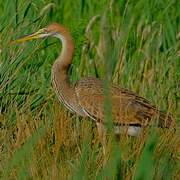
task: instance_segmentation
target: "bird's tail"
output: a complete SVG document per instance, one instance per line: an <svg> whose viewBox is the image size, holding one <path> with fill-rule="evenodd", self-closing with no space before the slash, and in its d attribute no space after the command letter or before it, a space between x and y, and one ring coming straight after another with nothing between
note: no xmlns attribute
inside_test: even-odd
<svg viewBox="0 0 180 180"><path fill-rule="evenodd" d="M159 111L158 113L159 117L158 120L159 118L158 125L159 127L164 128L169 128L174 126L175 125L175 121L172 115L173 114L162 112L164 111Z"/></svg>

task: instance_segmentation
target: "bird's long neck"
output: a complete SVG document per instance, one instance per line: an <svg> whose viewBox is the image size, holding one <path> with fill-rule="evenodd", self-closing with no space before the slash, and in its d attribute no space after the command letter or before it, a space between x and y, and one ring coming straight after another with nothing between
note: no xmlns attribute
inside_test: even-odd
<svg viewBox="0 0 180 180"><path fill-rule="evenodd" d="M72 38L70 34L66 29L61 29L61 27L57 33L56 33L55 37L59 39L62 43L61 53L60 54L54 63L52 69L52 79L55 90L58 97L61 96L66 96L66 94L65 93L71 90L72 91L68 76L68 70L70 65L72 61L74 50L74 44ZM68 92L71 93L72 95L72 92Z"/></svg>
<svg viewBox="0 0 180 180"><path fill-rule="evenodd" d="M63 35L60 34L60 32L56 34L56 37L60 39L62 43L62 47L60 55L58 57L53 65L52 73L55 78L56 75L59 82L60 80L62 84L65 80L65 83L69 83L68 76L68 71L69 67L72 62L73 55L74 51L74 44L71 35L67 32Z"/></svg>
<svg viewBox="0 0 180 180"><path fill-rule="evenodd" d="M54 35L61 40L62 44L62 48L61 52L59 56L54 63L52 69L52 79L54 87L54 88L59 99L65 106L73 112L75 112L82 116L84 116L84 113L80 106L78 102L74 88L71 85L69 81L68 74L68 70L70 65L72 61L74 50L74 44L72 38L70 34L67 30L63 29L61 29L59 30L63 32L56 33L58 34Z"/></svg>

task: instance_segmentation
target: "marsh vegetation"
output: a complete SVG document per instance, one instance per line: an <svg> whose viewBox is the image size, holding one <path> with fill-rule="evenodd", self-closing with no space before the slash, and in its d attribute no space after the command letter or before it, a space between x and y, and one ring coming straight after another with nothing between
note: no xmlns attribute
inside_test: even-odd
<svg viewBox="0 0 180 180"><path fill-rule="evenodd" d="M179 45L180 34L179 29L180 15L180 4L178 0L150 0L129 1L123 0L100 1L92 0L68 0L64 1L58 0L32 0L28 1L24 0L6 1L0 0L0 112L0 178L5 179L106 179L179 179L180 175L180 151L179 132L169 129L148 128L137 138L121 135L119 141L114 141L110 136L107 145L107 155L103 155L101 145L98 138L96 127L94 123L70 113L63 105L59 104L51 84L51 67L61 48L61 44L58 40L51 38L10 46L9 42L18 37L35 31L53 22L58 22L65 25L71 32L75 42L75 55L69 73L72 84L85 75L103 78L109 82L113 82L133 91L146 98L162 110L172 113L178 125L180 118L180 54Z"/></svg>

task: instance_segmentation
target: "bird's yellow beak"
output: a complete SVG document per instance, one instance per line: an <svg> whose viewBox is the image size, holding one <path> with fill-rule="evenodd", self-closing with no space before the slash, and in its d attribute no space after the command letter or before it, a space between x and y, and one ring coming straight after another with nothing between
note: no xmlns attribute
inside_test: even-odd
<svg viewBox="0 0 180 180"><path fill-rule="evenodd" d="M42 37L40 36L44 33L44 29L40 29L40 30L34 33L27 35L26 35L15 40L11 42L11 44L20 43L31 40L36 39L38 39Z"/></svg>

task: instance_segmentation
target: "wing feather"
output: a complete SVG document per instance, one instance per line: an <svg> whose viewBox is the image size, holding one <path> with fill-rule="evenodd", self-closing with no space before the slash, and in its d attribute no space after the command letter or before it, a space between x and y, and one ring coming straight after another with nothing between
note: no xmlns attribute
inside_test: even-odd
<svg viewBox="0 0 180 180"><path fill-rule="evenodd" d="M110 98L112 110L112 117L114 124L119 125L134 125L132 124L141 125L147 125L154 115L157 114L157 109L148 101L146 99L136 95L136 94L131 91L121 88L120 87L115 85L111 85L110 88ZM105 98L103 88L103 81L95 78L84 78L77 83L75 89L80 105L87 114L89 116L97 121L103 122L105 118L104 115L105 115L104 104Z"/></svg>

